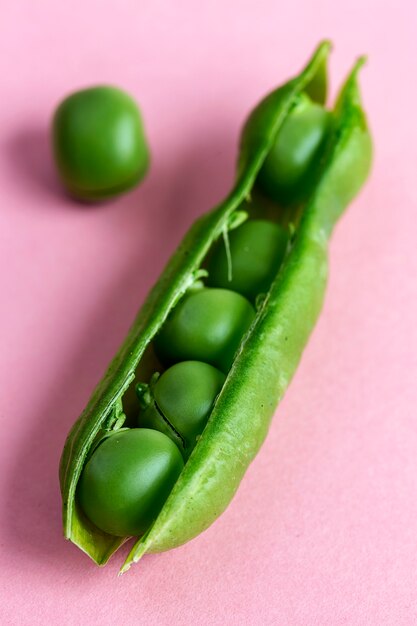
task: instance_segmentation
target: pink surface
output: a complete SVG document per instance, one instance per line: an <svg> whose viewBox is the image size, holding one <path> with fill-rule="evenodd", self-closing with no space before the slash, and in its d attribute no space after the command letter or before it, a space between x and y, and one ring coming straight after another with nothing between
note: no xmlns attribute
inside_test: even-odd
<svg viewBox="0 0 417 626"><path fill-rule="evenodd" d="M1 521L0 624L151 624L408 625L417 623L417 488L416 357L417 351L416 172L417 150L415 58L417 10L414 2L358 0L342 3L327 0L192 2L2 0L0 24L0 153L1 381L0 491ZM102 570L62 538L57 467L65 436L126 332L140 303L192 219L221 199L231 186L239 127L248 111L261 96L300 68L320 38L330 36L336 44L331 64L333 93L357 54L367 52L370 60L360 79L377 146L373 178L338 226L331 247L331 276L324 310L295 379L273 422L269 437L227 512L202 536L176 551L147 557L124 577L116 578L121 554ZM127 88L141 104L153 153L152 171L143 187L113 203L94 208L80 206L65 198L56 182L48 149L47 126L54 104L71 89L106 81Z"/></svg>

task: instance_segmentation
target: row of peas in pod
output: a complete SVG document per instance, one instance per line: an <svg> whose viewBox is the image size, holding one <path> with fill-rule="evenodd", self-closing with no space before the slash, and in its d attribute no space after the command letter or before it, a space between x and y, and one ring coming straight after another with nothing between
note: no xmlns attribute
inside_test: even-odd
<svg viewBox="0 0 417 626"><path fill-rule="evenodd" d="M287 207L291 215L292 207L300 207L312 188L330 124L330 113L303 94L285 121L258 175L255 187L257 196L277 209L274 221L257 217L256 199L248 220L228 233L228 247L219 239L210 251L205 265L208 275L204 285L198 285L190 289L171 312L154 341L155 352L165 371L155 372L148 383L139 383L136 388L140 406L136 427L116 431L99 444L85 464L78 487L78 500L86 516L100 529L114 536L140 536L145 532L159 512L203 431L215 401L222 388L243 337L248 331L256 315L256 303L259 296L267 292L284 258L288 245L288 231L278 221L279 208Z"/></svg>

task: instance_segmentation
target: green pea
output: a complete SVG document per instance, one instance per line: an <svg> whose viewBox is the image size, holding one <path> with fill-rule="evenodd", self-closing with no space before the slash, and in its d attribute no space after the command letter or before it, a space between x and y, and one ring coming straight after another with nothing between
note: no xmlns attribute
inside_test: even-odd
<svg viewBox="0 0 417 626"><path fill-rule="evenodd" d="M330 124L331 114L321 106L313 102L304 94L299 103L287 117L258 175L257 182L258 187L271 199L284 205L300 202L307 196L313 184Z"/></svg>
<svg viewBox="0 0 417 626"><path fill-rule="evenodd" d="M238 292L253 301L259 293L266 293L284 258L288 240L288 234L280 225L266 220L250 220L229 233L230 257L231 261L230 268L223 239L219 240L209 260L208 269L209 275L207 281L209 286L227 288Z"/></svg>
<svg viewBox="0 0 417 626"><path fill-rule="evenodd" d="M225 376L222 372L207 363L196 361L183 361L172 366L161 375L153 387L153 400L140 417L140 426L151 427L166 433L170 427L167 422L172 426L175 431L170 433L171 438L177 443L180 435L187 456L192 450L208 419L215 399L224 384Z"/></svg>
<svg viewBox="0 0 417 626"><path fill-rule="evenodd" d="M156 430L142 429L128 429L112 435L101 443L87 462L82 473L78 488L78 496L81 507L92 523L105 532L117 536L141 535L146 531L159 512L183 468L183 459L178 449L170 439Z"/></svg>
<svg viewBox="0 0 417 626"><path fill-rule="evenodd" d="M83 200L92 201L109 198L124 192L138 184L145 174L149 163L149 154L140 113L134 100L126 93L116 88L108 86L98 86L75 92L62 101L55 112L52 124L52 138L54 155L57 169L63 183L71 195Z"/></svg>
<svg viewBox="0 0 417 626"><path fill-rule="evenodd" d="M182 299L169 316L155 340L155 346L157 354L164 363L172 363L184 360L195 360L207 362L225 372L229 370L240 342L255 317L254 309L247 299L237 293L224 289L213 289L203 288L191 292Z"/></svg>

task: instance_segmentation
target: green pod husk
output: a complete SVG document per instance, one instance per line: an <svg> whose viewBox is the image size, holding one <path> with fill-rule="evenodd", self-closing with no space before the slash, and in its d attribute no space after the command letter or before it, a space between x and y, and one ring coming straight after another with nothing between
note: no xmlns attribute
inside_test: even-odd
<svg viewBox="0 0 417 626"><path fill-rule="evenodd" d="M234 494L247 468L264 440L274 411L291 379L321 308L326 283L328 240L335 222L365 181L370 169L372 149L364 113L361 107L356 75L364 59L359 59L340 93L334 112L334 123L316 187L305 205L286 257L241 346L204 431L159 515L147 533L136 542L121 570L125 571L146 552L158 552L181 545L204 530L224 511ZM195 222L168 263L159 280L149 294L126 339L94 393L88 405L68 436L61 459L60 476L63 504L64 535L81 548L98 564L103 565L124 540L101 532L90 524L80 512L75 499L76 486L84 463L99 438L123 424L123 396L135 379L135 372L146 348L176 303L199 276L201 265L213 242L230 227L235 213L243 202L249 200L256 176L283 122L302 91L318 103L325 103L327 76L326 66L331 44L322 42L300 75L269 95L253 110L242 131L236 183L230 194L218 207Z"/></svg>

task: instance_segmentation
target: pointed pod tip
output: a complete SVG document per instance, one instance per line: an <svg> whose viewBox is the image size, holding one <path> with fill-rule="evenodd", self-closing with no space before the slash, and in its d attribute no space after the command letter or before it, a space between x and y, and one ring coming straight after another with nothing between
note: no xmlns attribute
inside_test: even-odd
<svg viewBox="0 0 417 626"><path fill-rule="evenodd" d="M361 98L358 80L358 73L367 61L367 57L363 55L356 60L339 92L336 103L336 109L339 109L347 104L361 109ZM366 127L366 122L364 117L364 127Z"/></svg>
<svg viewBox="0 0 417 626"><path fill-rule="evenodd" d="M359 72L367 62L367 60L368 60L366 55L361 55L356 61L352 69L348 78L347 82L355 82L357 78Z"/></svg>
<svg viewBox="0 0 417 626"><path fill-rule="evenodd" d="M367 63L368 59L367 55L362 55L357 59L355 68L358 70L363 67Z"/></svg>
<svg viewBox="0 0 417 626"><path fill-rule="evenodd" d="M333 44L331 40L326 38L322 40L321 40L318 46L320 48L330 50L333 48Z"/></svg>
<svg viewBox="0 0 417 626"><path fill-rule="evenodd" d="M125 563L120 569L117 575L120 577L127 572L130 568L131 564L129 563Z"/></svg>
<svg viewBox="0 0 417 626"><path fill-rule="evenodd" d="M329 56L328 55L331 51L333 47L333 46L332 42L328 39L324 39L319 42L313 54L313 57L319 56L319 57L323 55L325 57Z"/></svg>
<svg viewBox="0 0 417 626"><path fill-rule="evenodd" d="M139 562L146 552L148 547L147 542L147 538L152 528L152 525L139 540L135 544L129 553L124 563L120 569L119 575L121 575L128 571L133 564Z"/></svg>
<svg viewBox="0 0 417 626"><path fill-rule="evenodd" d="M130 569L132 565L138 563L141 559L143 555L143 552L141 552L132 556L132 551L120 569L118 573L118 576L122 576L124 574Z"/></svg>

